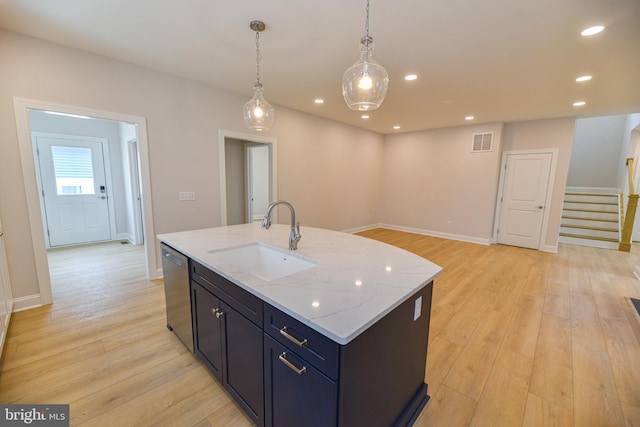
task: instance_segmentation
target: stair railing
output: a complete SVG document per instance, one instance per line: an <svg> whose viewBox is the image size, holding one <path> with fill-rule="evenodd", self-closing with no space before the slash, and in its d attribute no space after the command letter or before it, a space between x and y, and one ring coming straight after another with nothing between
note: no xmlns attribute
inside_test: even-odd
<svg viewBox="0 0 640 427"><path fill-rule="evenodd" d="M622 230L622 235L618 250L622 251L629 252L631 248L631 240L638 202L639 195L635 191L635 187L634 166L633 168L634 158L627 158L626 163L628 168L629 184L629 190L628 201L625 215L624 216L624 224Z"/></svg>

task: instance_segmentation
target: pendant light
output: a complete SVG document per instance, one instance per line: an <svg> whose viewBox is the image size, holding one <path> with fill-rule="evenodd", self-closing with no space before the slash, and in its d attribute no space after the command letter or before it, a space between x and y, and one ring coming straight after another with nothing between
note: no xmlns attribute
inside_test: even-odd
<svg viewBox="0 0 640 427"><path fill-rule="evenodd" d="M258 131L263 131L268 130L273 123L275 112L273 107L264 99L263 92L263 87L260 81L260 62L259 37L260 32L264 31L266 25L261 21L251 21L250 28L256 32L256 82L254 85L254 95L251 100L244 104L243 109L243 117L246 124L249 128Z"/></svg>
<svg viewBox="0 0 640 427"><path fill-rule="evenodd" d="M369 36L369 0L367 0L366 13L365 36L361 39L360 56L359 60L353 65L345 71L342 81L342 92L345 100L350 109L354 110L363 111L373 110L379 108L384 99L388 88L389 79L387 71L373 59L373 38Z"/></svg>

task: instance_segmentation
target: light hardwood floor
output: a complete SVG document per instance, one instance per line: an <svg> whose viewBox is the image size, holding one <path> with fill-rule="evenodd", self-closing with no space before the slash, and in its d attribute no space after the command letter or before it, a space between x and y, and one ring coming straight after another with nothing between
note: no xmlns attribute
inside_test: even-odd
<svg viewBox="0 0 640 427"><path fill-rule="evenodd" d="M640 252L638 244L628 253L560 244L558 255L499 245L485 246L381 229L360 233L409 250L440 264L445 270L435 281L426 375L431 399L415 426L640 426L640 324L624 297L640 298L640 282L632 274ZM210 374L165 327L163 281L146 281L142 248L118 243L52 251L50 258L55 304L14 314L0 370L0 403L70 403L72 426L251 426Z"/></svg>

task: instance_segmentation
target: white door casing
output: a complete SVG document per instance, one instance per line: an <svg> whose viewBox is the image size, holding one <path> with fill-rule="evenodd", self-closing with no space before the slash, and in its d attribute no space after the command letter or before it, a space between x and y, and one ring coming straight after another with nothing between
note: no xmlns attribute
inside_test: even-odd
<svg viewBox="0 0 640 427"><path fill-rule="evenodd" d="M112 238L108 192L110 188L107 178L105 160L106 140L102 138L65 136L48 136L34 133L40 183L48 241L50 247L110 240ZM67 169L80 167L77 157L83 156L87 164L85 170L71 171L72 174L81 173L85 178L67 178ZM74 164L72 168L65 165L68 155Z"/></svg>
<svg viewBox="0 0 640 427"><path fill-rule="evenodd" d="M505 153L503 159L503 183L500 201L499 218L497 233L497 243L535 249L540 249L546 208L549 201L552 164L554 157L553 152L535 152L531 153Z"/></svg>
<svg viewBox="0 0 640 427"><path fill-rule="evenodd" d="M134 224L132 224L133 230L132 243L137 245L144 244L143 223L143 210L141 202L142 197L139 162L138 155L138 145L137 140L132 140L127 142L128 152L129 169L131 188L131 203L133 210L133 220Z"/></svg>
<svg viewBox="0 0 640 427"><path fill-rule="evenodd" d="M269 148L269 192L268 197L271 202L277 200L277 139L272 137L268 137L223 130L219 130L218 135L219 165L220 207L220 225L224 226L228 225L227 211L226 166L225 139L228 138L267 145ZM273 223L277 223L277 212L274 212L272 216Z"/></svg>

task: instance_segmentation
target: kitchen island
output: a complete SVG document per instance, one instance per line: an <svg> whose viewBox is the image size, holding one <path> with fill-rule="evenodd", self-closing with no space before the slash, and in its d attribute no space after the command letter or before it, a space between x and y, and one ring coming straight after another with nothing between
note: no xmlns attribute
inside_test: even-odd
<svg viewBox="0 0 640 427"><path fill-rule="evenodd" d="M427 389L424 379L433 279L442 271L440 267L414 254L383 243L345 233L305 227L297 251L286 250L290 227L276 224L269 230L261 229L258 223L159 235L159 240L189 258L194 351L257 425L276 426L299 425L337 426L368 425L411 425L428 400ZM281 266L274 271L257 264L263 253L276 257Z"/></svg>

